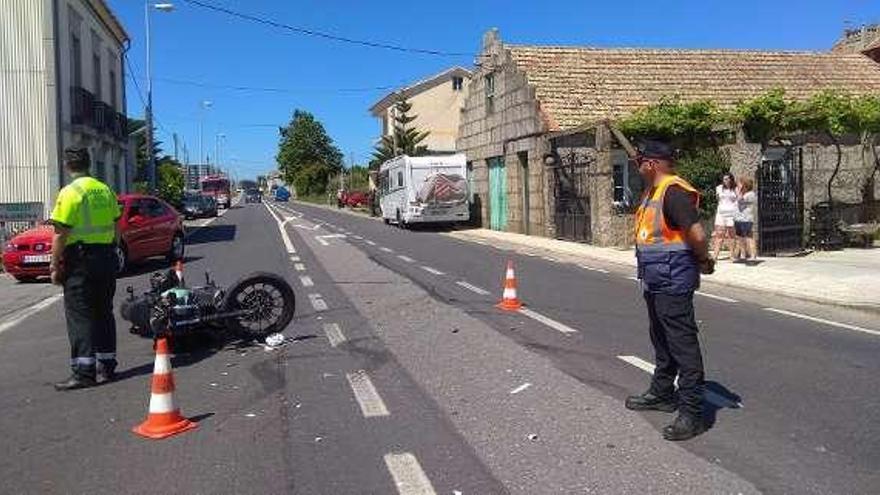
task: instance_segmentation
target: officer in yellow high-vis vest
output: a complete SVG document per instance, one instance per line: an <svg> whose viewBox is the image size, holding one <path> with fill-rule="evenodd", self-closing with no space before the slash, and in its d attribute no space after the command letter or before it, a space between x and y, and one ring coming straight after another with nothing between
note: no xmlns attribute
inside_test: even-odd
<svg viewBox="0 0 880 495"><path fill-rule="evenodd" d="M709 274L714 271L714 262L709 256L706 236L698 212L699 192L675 173L673 150L666 142L646 141L640 145L636 159L646 190L636 216L635 239L639 278L648 310L650 339L654 347L656 366L648 392L626 398L626 408L637 410L679 411L678 418L663 430L663 438L674 441L687 440L703 432L705 428L702 413L704 371L693 304L694 292L699 288L700 273ZM676 377L678 385L678 401L674 397Z"/></svg>
<svg viewBox="0 0 880 495"><path fill-rule="evenodd" d="M115 294L117 260L114 247L117 238L116 223L120 215L116 194L104 183L88 175L90 167L90 156L85 148L68 148L64 154L65 167L73 181L60 191L50 219L55 229L52 247L51 273L52 283L63 286L66 321L71 348L71 365L73 373L67 380L55 384L56 390L69 390L94 386L97 382L97 375L108 381L115 377L116 359L116 330L113 312L113 299Z"/></svg>

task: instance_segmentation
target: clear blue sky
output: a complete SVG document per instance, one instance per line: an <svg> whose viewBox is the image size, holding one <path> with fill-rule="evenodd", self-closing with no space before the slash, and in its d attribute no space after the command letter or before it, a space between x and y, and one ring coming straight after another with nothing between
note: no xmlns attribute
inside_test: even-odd
<svg viewBox="0 0 880 495"><path fill-rule="evenodd" d="M204 148L213 157L216 134L226 134L222 153L240 176L250 177L274 168L278 126L285 124L296 107L315 113L345 155L361 164L367 160L379 126L368 113L368 107L387 92L376 88L401 86L454 65L470 66L474 56L436 56L396 52L304 36L234 18L191 5L184 0L173 0L177 9L171 13L153 12L154 106L166 152L172 151L170 132L176 132L189 148L191 161L197 158L199 101L210 100L214 106L205 113ZM418 48L475 54L479 48L481 35L490 27L499 27L502 39L511 43L708 48L827 50L846 26L880 21L880 2L873 0L630 0L625 2L572 0L541 1L436 1L230 0L200 0L206 2L293 25L343 36ZM132 37L130 56L141 90L145 90L144 16L142 0L107 0ZM171 83L168 79L215 85L280 88L284 92L245 91ZM128 80L128 107L130 116L143 116L143 108L134 85Z"/></svg>

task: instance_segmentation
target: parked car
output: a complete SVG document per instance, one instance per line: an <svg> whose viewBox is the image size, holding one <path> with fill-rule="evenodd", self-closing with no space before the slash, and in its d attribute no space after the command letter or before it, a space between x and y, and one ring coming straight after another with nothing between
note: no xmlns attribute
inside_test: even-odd
<svg viewBox="0 0 880 495"><path fill-rule="evenodd" d="M52 238L54 228L47 222L36 227L18 234L10 239L3 248L3 266L5 271L20 281L29 281L49 276L49 264L51 260Z"/></svg>
<svg viewBox="0 0 880 495"><path fill-rule="evenodd" d="M216 201L213 197L204 195L193 195L184 199L182 206L183 213L186 219L209 217L216 217L218 214L218 206Z"/></svg>
<svg viewBox="0 0 880 495"><path fill-rule="evenodd" d="M169 262L183 258L185 249L184 230L180 214L167 203L155 197L135 194L118 195L121 214L118 224L121 237L116 249L118 262L117 269L120 274L132 263L158 256L164 256ZM3 259L4 269L17 280L26 281L49 276L49 264L51 256L53 228L48 222L21 233L9 240L3 250Z"/></svg>
<svg viewBox="0 0 880 495"><path fill-rule="evenodd" d="M286 188L282 187L277 187L274 192L274 198L276 202L288 202L290 198L291 194Z"/></svg>
<svg viewBox="0 0 880 495"><path fill-rule="evenodd" d="M344 197L344 201L345 205L353 208L357 207L366 206L369 201L369 197L365 192L354 191L345 193Z"/></svg>
<svg viewBox="0 0 880 495"><path fill-rule="evenodd" d="M262 193L257 189L250 189L245 192L245 203L258 203L262 202Z"/></svg>

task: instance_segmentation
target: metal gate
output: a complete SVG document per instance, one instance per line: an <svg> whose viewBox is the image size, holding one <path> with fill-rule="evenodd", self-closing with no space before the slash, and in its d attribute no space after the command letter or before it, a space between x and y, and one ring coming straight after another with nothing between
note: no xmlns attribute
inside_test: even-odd
<svg viewBox="0 0 880 495"><path fill-rule="evenodd" d="M773 254L800 251L803 247L804 237L803 178L802 159L800 150L772 148L766 151L757 172L758 214L758 237L759 249L762 254Z"/></svg>
<svg viewBox="0 0 880 495"><path fill-rule="evenodd" d="M591 230L590 197L589 191L591 168L595 163L595 157L590 154L571 148L560 156L557 164L553 166L555 208L554 215L557 238L581 242L591 242Z"/></svg>

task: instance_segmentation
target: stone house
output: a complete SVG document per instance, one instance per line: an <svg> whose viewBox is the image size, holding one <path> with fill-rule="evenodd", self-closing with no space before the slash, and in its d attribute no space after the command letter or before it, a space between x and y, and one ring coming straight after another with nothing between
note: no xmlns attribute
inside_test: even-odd
<svg viewBox="0 0 880 495"><path fill-rule="evenodd" d="M417 116L414 126L421 131L430 133L422 144L428 147L429 153L454 153L460 124L461 109L464 103L471 74L470 70L460 67L452 67L442 72L385 95L370 108L370 113L379 120L381 136L392 135L395 112L395 103L402 99L407 100L412 106L411 115Z"/></svg>
<svg viewBox="0 0 880 495"><path fill-rule="evenodd" d="M630 241L633 203L641 188L637 173L605 125L597 125L658 102L663 96L678 96L684 101L709 100L726 107L776 88L784 88L788 97L804 99L823 89L836 89L858 94L880 92L880 66L862 54L714 50L614 49L513 45L502 42L497 30L486 32L462 113L458 149L467 154L474 196L483 225L493 229L574 240L602 245L627 245ZM736 173L757 175L761 165L786 168L789 172L770 171L767 176L788 178L803 167L800 215L818 200L834 165L833 148L819 141L799 142L793 154L791 143L780 143L785 153L746 142L741 131L737 139L726 146ZM860 183L871 171L870 150L845 145L843 167L835 183L836 199L855 200Z"/></svg>

